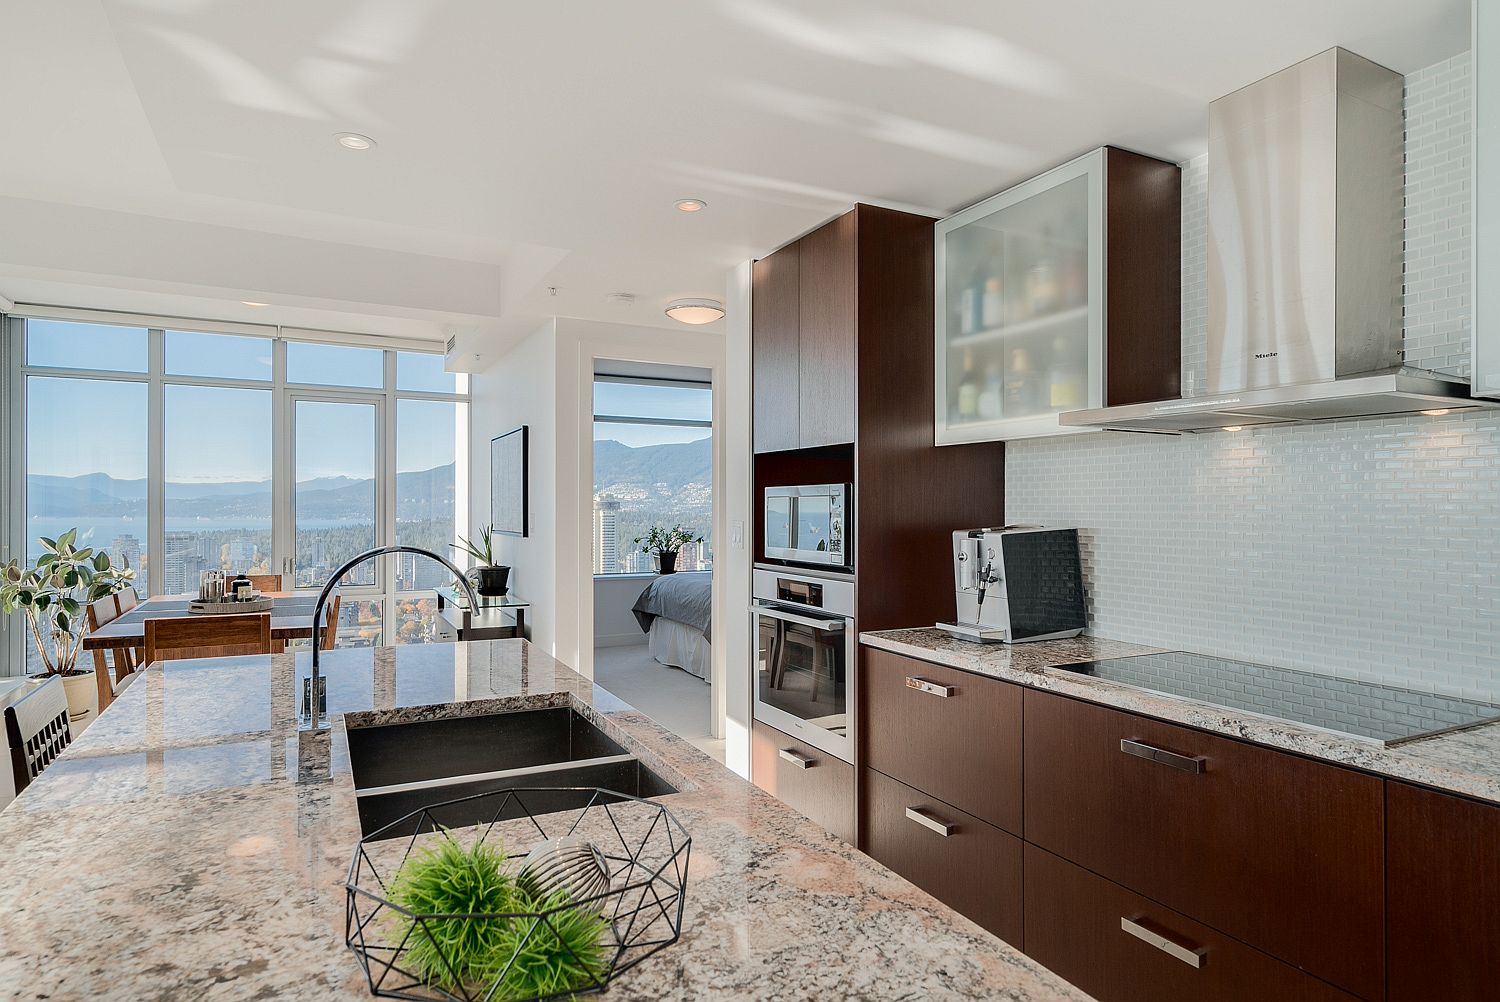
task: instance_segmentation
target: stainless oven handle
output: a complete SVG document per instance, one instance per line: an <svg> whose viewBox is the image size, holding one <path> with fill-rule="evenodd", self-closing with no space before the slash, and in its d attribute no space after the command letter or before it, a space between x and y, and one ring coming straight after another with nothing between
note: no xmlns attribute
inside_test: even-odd
<svg viewBox="0 0 1500 1002"><path fill-rule="evenodd" d="M771 606L757 605L751 607L754 615L777 619L826 631L842 631L846 628L847 620L841 618L835 619L822 619L802 615Z"/></svg>

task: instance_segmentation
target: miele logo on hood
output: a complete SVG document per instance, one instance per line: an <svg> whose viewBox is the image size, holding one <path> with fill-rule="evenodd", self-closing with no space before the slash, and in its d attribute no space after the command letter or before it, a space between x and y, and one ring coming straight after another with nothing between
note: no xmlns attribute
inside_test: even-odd
<svg viewBox="0 0 1500 1002"><path fill-rule="evenodd" d="M1274 351L1265 352L1255 353L1253 357L1256 359L1261 360L1273 358L1278 356L1280 352Z"/></svg>

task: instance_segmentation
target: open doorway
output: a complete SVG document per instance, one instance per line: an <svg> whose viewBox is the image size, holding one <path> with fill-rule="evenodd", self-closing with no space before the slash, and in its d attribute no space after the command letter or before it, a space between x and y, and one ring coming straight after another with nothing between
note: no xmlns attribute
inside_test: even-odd
<svg viewBox="0 0 1500 1002"><path fill-rule="evenodd" d="M711 586L714 543L712 532L713 391L711 370L696 367L597 359L593 384L593 661L595 682L723 762L725 741L713 737Z"/></svg>

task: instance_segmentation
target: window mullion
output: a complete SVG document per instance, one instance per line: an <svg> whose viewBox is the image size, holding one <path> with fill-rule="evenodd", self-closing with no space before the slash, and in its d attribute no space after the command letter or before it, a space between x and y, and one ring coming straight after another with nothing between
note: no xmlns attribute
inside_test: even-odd
<svg viewBox="0 0 1500 1002"><path fill-rule="evenodd" d="M148 542L146 590L148 594L161 594L164 588L165 538L165 409L164 401L165 335L161 328L150 328L148 333L148 406L147 473L147 532Z"/></svg>

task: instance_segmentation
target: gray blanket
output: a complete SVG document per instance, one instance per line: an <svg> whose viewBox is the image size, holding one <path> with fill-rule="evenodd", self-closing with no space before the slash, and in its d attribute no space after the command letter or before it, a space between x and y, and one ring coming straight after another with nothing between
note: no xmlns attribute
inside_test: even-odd
<svg viewBox="0 0 1500 1002"><path fill-rule="evenodd" d="M702 632L705 638L711 641L711 571L693 571L661 576L651 581L631 608L643 632L649 632L652 622L659 616L678 622Z"/></svg>

